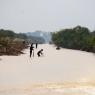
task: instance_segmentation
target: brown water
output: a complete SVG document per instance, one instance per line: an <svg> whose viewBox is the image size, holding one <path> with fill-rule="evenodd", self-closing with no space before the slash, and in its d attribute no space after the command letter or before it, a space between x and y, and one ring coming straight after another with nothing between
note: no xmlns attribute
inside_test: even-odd
<svg viewBox="0 0 95 95"><path fill-rule="evenodd" d="M64 95L95 95L95 87L94 83L95 79L95 55L91 53L86 53L86 52L70 50L66 49L62 49L58 51L56 50L54 46L48 45L40 45L38 49L36 51L35 49L35 54L34 58L29 58L29 52L28 48L25 52L26 54L18 56L1 56L0 59L0 95ZM40 49L43 48L44 50L44 56L38 58L36 54L39 49Z"/></svg>

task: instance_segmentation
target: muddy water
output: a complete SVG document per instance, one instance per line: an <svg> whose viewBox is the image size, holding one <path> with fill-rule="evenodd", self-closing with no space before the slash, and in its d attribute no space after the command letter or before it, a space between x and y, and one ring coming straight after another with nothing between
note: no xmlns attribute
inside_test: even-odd
<svg viewBox="0 0 95 95"><path fill-rule="evenodd" d="M94 54L80 51L69 50L67 49L62 49L58 51L56 50L54 46L46 45L40 45L38 49L35 49L35 54L34 58L29 58L29 49L25 50L25 54L24 55L16 56L1 56L0 59L0 95L64 95L95 95L95 87L94 83L95 77L95 56ZM44 54L42 57L38 58L36 54L39 49L40 49L43 48L44 50Z"/></svg>

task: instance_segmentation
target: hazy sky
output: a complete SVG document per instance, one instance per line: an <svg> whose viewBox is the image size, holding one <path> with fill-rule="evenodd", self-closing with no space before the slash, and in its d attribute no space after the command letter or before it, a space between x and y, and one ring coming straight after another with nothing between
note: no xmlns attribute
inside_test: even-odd
<svg viewBox="0 0 95 95"><path fill-rule="evenodd" d="M31 32L36 30L49 31L54 31L59 30L65 28L69 28L74 27L78 25L85 26L92 30L95 30L95 0L0 0L0 29L2 28L6 29L10 29L16 32Z"/></svg>

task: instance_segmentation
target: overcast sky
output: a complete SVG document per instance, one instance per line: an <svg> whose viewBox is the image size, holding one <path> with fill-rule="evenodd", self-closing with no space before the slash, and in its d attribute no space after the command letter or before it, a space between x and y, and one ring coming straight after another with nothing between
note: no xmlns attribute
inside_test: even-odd
<svg viewBox="0 0 95 95"><path fill-rule="evenodd" d="M0 0L0 30L1 28L5 29L9 29L12 30L16 32L32 32L36 30L49 31L51 31L49 32L59 30L61 29L74 27L78 25L85 26L89 28L91 30L95 30L95 0Z"/></svg>

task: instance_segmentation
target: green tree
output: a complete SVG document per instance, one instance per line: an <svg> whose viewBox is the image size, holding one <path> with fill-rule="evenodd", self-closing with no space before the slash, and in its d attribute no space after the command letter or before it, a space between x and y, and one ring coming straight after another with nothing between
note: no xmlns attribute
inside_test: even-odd
<svg viewBox="0 0 95 95"><path fill-rule="evenodd" d="M52 39L54 44L58 46L60 46L66 48L76 49L83 50L91 52L94 52L95 50L95 31L91 32L88 28L79 26L74 27L76 28L68 29L64 29L59 31L52 34Z"/></svg>

